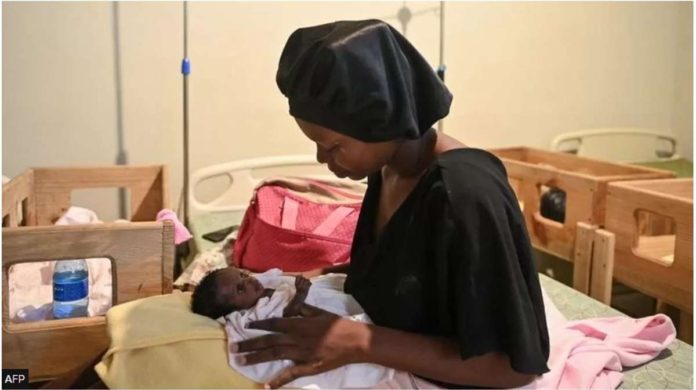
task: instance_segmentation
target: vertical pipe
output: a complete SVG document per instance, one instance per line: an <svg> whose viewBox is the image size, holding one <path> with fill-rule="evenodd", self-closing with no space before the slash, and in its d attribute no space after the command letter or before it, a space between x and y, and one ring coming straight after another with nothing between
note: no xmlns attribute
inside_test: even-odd
<svg viewBox="0 0 696 390"><path fill-rule="evenodd" d="M184 127L183 150L183 192L182 196L183 204L183 223L188 226L189 208L188 200L189 188L189 128L188 105L188 76L190 72L190 62L187 54L188 38L187 1L183 1L184 46L184 58L182 62L183 86L183 123Z"/></svg>
<svg viewBox="0 0 696 390"><path fill-rule="evenodd" d="M119 23L119 5L117 1L112 3L114 51L114 74L116 106L116 122L117 148L116 165L128 165L128 156L125 147L123 123L122 85L121 68L120 44ZM118 188L119 218L124 219L129 219L126 188Z"/></svg>
<svg viewBox="0 0 696 390"><path fill-rule="evenodd" d="M439 64L440 66L444 65L444 25L445 21L444 16L444 8L445 4L444 1L440 1L440 31L439 38L440 36L439 49Z"/></svg>
<svg viewBox="0 0 696 390"><path fill-rule="evenodd" d="M439 51L439 59L438 74L443 82L446 68L444 64L444 13L445 9L444 8L445 4L444 1L440 1L440 10L439 14L440 18ZM438 122L438 132L443 132L444 128L443 121L444 123L444 118Z"/></svg>

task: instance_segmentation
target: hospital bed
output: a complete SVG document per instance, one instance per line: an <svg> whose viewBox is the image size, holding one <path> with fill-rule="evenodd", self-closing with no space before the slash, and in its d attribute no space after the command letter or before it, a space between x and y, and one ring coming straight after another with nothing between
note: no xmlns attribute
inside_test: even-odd
<svg viewBox="0 0 696 390"><path fill-rule="evenodd" d="M194 237L193 247L198 252L212 248L215 244L202 238L204 234L233 225L240 224L254 189L263 178L274 175L281 175L333 181L340 181L324 166L318 163L314 155L286 155L240 160L209 166L196 171L192 174L190 181L191 190L188 195L188 199L191 215L189 219L189 227ZM203 195L208 184L208 193Z"/></svg>
<svg viewBox="0 0 696 390"><path fill-rule="evenodd" d="M159 165L79 168L35 168L27 171L3 185L2 274L3 278L2 319L3 368L28 368L31 381L39 381L62 375L107 346L108 340L104 316L20 323L10 320L8 284L11 267L25 263L64 259L109 258L113 280L111 296L114 305L141 298L172 292L174 252L174 229L170 222L155 222L157 212L168 205L166 167ZM127 188L130 192L130 223L114 223L62 226L52 224L71 207L71 195L76 190L108 187Z"/></svg>
<svg viewBox="0 0 696 390"><path fill-rule="evenodd" d="M553 139L550 146L551 150L602 160L628 163L636 165L671 171L678 177L693 177L693 162L677 154L678 140L671 132L651 129L622 127L624 128L604 128L580 130L561 134Z"/></svg>
<svg viewBox="0 0 696 390"><path fill-rule="evenodd" d="M557 136L552 140L550 150L574 154L579 156L608 161L624 162L631 163L653 161L674 161L680 158L677 152L678 142L676 137L671 132L641 128L623 127L619 128L606 128L588 129L564 133Z"/></svg>

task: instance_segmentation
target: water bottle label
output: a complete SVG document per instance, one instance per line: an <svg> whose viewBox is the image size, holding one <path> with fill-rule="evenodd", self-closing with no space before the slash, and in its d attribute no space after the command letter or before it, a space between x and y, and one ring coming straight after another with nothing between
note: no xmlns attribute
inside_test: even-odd
<svg viewBox="0 0 696 390"><path fill-rule="evenodd" d="M64 282L58 282L54 281L53 288L53 297L54 301L67 302L79 300L88 296L88 279L86 278L81 280Z"/></svg>

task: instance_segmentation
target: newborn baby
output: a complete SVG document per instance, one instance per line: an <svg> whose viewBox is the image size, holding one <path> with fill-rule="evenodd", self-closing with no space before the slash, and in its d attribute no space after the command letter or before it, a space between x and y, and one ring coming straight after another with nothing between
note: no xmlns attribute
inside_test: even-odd
<svg viewBox="0 0 696 390"><path fill-rule="evenodd" d="M233 266L215 271L203 278L192 296L192 310L196 313L215 319L224 324L228 339L228 346L236 342L265 335L267 331L245 328L249 322L275 317L298 315L303 304L311 305L354 320L369 323L369 319L360 306L353 297L343 292L344 275L340 274L323 275L313 279L311 283L303 277L283 276L280 270L274 269L253 277ZM361 388L370 387L394 377L395 370L372 364L350 364L321 374L299 378L287 384L288 387L321 388ZM236 371L259 383L265 383L293 364L291 360L282 360L246 366L238 363L236 354L229 353L229 364Z"/></svg>
<svg viewBox="0 0 696 390"><path fill-rule="evenodd" d="M203 315L213 319L218 318L238 310L253 308L262 297L272 297L275 290L270 288L265 288L258 279L252 277L247 273L235 267L229 267L216 270L205 276L197 286L192 296L192 311L197 314ZM295 294L283 311L283 317L290 317L298 315L308 293L311 282L302 276L297 276L295 280Z"/></svg>

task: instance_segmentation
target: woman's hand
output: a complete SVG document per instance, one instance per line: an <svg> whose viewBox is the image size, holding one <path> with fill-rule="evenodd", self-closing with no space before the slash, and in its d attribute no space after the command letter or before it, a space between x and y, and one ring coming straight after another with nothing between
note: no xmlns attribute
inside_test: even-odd
<svg viewBox="0 0 696 390"><path fill-rule="evenodd" d="M296 365L286 369L266 385L271 388L278 388L300 377L318 374L347 364L365 361L365 355L368 348L370 331L366 324L344 319L336 315L306 304L304 304L300 314L304 318L273 318L250 323L249 328L266 330L276 333L242 341L232 346L232 353L247 353L239 358L240 364L248 365L283 359L293 360Z"/></svg>

